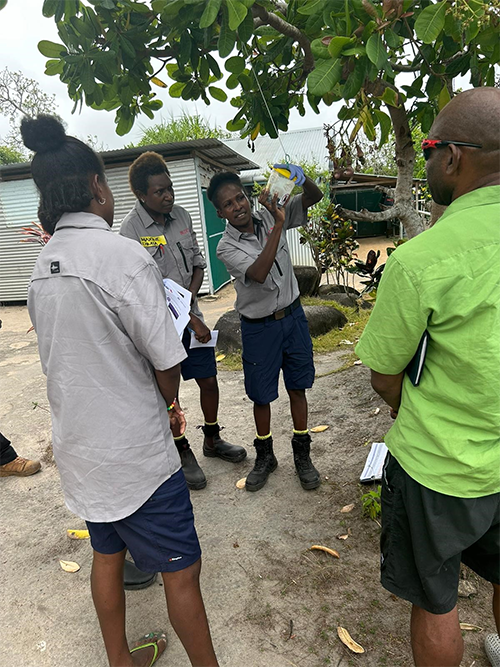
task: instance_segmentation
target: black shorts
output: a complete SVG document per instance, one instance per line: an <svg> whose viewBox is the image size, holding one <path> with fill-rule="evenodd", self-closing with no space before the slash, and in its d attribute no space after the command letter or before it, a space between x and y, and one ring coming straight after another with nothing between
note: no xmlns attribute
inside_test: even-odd
<svg viewBox="0 0 500 667"><path fill-rule="evenodd" d="M198 379L203 379L213 377L217 375L217 369L215 355L215 350L213 347L201 348L190 348L191 336L189 329L187 328L183 332L182 342L186 351L188 356L181 362L181 372L183 380Z"/></svg>
<svg viewBox="0 0 500 667"><path fill-rule="evenodd" d="M477 498L462 498L445 495L428 489L411 478L392 455L388 454L385 462L382 484L381 583L389 591L434 614L449 613L456 606L461 561L489 582L500 585L500 493Z"/></svg>

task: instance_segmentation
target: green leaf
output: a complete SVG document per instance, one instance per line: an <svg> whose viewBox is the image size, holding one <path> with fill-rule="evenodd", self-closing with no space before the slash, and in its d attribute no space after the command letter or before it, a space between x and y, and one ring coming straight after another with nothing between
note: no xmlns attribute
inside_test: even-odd
<svg viewBox="0 0 500 667"><path fill-rule="evenodd" d="M317 14L310 15L306 22L305 29L306 34L313 37L320 33L323 27L323 18L321 13Z"/></svg>
<svg viewBox="0 0 500 667"><path fill-rule="evenodd" d="M169 89L169 95L174 98L180 98L186 84L183 82L177 82L173 84L172 84Z"/></svg>
<svg viewBox="0 0 500 667"><path fill-rule="evenodd" d="M315 59L331 59L330 53L327 47L323 44L322 40L318 38L319 39L314 39L311 43L311 51Z"/></svg>
<svg viewBox="0 0 500 667"><path fill-rule="evenodd" d="M351 43L356 40L349 37L337 36L338 37L333 37L328 46L329 55L333 58L338 58L340 55L343 49L346 45Z"/></svg>
<svg viewBox="0 0 500 667"><path fill-rule="evenodd" d="M46 63L46 68L44 73L49 76L53 76L58 74L62 74L64 69L64 60L48 60Z"/></svg>
<svg viewBox="0 0 500 667"><path fill-rule="evenodd" d="M237 75L244 71L245 67L245 59L240 56L235 56L228 59L225 63L225 68L227 71Z"/></svg>
<svg viewBox="0 0 500 667"><path fill-rule="evenodd" d="M374 112L379 124L380 128L380 133L381 137L380 139L379 148L383 146L387 142L392 126L392 122L390 117L385 113L375 108Z"/></svg>
<svg viewBox="0 0 500 667"><path fill-rule="evenodd" d="M308 76L307 79L308 90L311 95L321 97L331 91L335 85L339 82L342 72L342 62L338 59L336 60L331 60L320 63Z"/></svg>
<svg viewBox="0 0 500 667"><path fill-rule="evenodd" d="M234 47L236 39L236 34L228 28L227 16L224 14L221 24L220 32L218 42L218 48L219 54L222 58L226 58L230 54Z"/></svg>
<svg viewBox="0 0 500 667"><path fill-rule="evenodd" d="M366 49L367 55L371 62L379 69L383 67L388 58L388 55L380 34L374 33L369 38L366 45Z"/></svg>
<svg viewBox="0 0 500 667"><path fill-rule="evenodd" d="M423 9L417 18L414 27L417 37L427 45L435 41L445 25L445 17L448 4L445 0L432 4Z"/></svg>
<svg viewBox="0 0 500 667"><path fill-rule="evenodd" d="M395 49L396 47L397 49L400 44L400 39L398 35L391 29L387 28L384 33L384 35L386 42L389 47Z"/></svg>
<svg viewBox="0 0 500 667"><path fill-rule="evenodd" d="M394 107L398 107L400 103L399 96L392 88L386 87L380 99L388 105Z"/></svg>
<svg viewBox="0 0 500 667"><path fill-rule="evenodd" d="M242 22L246 16L248 11L247 7L243 3L238 0L226 0L227 10L228 8L229 26L230 30L236 30Z"/></svg>
<svg viewBox="0 0 500 667"><path fill-rule="evenodd" d="M231 132L233 132L240 131L245 125L245 121L241 119L237 121L232 120L228 121L226 125L226 129Z"/></svg>
<svg viewBox="0 0 500 667"><path fill-rule="evenodd" d="M213 56L207 53L206 57L207 61L212 72L217 79L220 79L222 75L220 68L217 62Z"/></svg>
<svg viewBox="0 0 500 667"><path fill-rule="evenodd" d="M442 86L442 79L434 75L431 75L428 80L426 87L426 92L429 98L429 99L433 99L438 96Z"/></svg>
<svg viewBox="0 0 500 667"><path fill-rule="evenodd" d="M119 136L123 136L129 132L132 128L134 123L134 119L130 116L126 117L121 115L117 124L116 128L116 132Z"/></svg>
<svg viewBox="0 0 500 667"><path fill-rule="evenodd" d="M360 114L360 118L362 122L365 135L371 141L375 141L376 135L372 116L368 107L362 107Z"/></svg>
<svg viewBox="0 0 500 667"><path fill-rule="evenodd" d="M203 29L208 27L213 24L217 17L221 4L221 0L207 0L205 9L200 19L199 27Z"/></svg>
<svg viewBox="0 0 500 667"><path fill-rule="evenodd" d="M48 18L52 17L56 13L57 7L59 0L44 0L42 8L42 12L43 16Z"/></svg>
<svg viewBox="0 0 500 667"><path fill-rule="evenodd" d="M364 82L366 76L367 64L366 58L360 58L356 63L353 71L349 75L342 89L343 98L347 100L355 97L361 88Z"/></svg>
<svg viewBox="0 0 500 667"><path fill-rule="evenodd" d="M60 44L55 43L47 40L43 40L38 43L38 49L41 54L49 58L60 58L61 54L66 53L66 47Z"/></svg>
<svg viewBox="0 0 500 667"><path fill-rule="evenodd" d="M444 84L438 97L438 107L439 111L441 111L451 99L449 91L446 85L445 86Z"/></svg>
<svg viewBox="0 0 500 667"><path fill-rule="evenodd" d="M253 17L251 11L248 11L246 16L238 28L237 32L239 38L242 43L248 43L253 35L254 28Z"/></svg>
<svg viewBox="0 0 500 667"><path fill-rule="evenodd" d="M209 86L208 88L209 92L213 98L222 102L226 101L228 96L227 95L225 91L217 87L213 86Z"/></svg>
<svg viewBox="0 0 500 667"><path fill-rule="evenodd" d="M323 10L324 4L324 0L306 0L306 3L300 7L299 6L298 12L299 14L308 15L316 14Z"/></svg>
<svg viewBox="0 0 500 667"><path fill-rule="evenodd" d="M231 90L237 88L239 84L238 78L235 74L231 74L226 81L226 87Z"/></svg>

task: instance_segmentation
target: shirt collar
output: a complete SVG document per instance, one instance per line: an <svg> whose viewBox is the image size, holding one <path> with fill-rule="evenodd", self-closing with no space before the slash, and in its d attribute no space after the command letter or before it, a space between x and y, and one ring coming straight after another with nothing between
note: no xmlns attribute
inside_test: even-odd
<svg viewBox="0 0 500 667"><path fill-rule="evenodd" d="M147 212L138 199L135 205L135 210L145 227L147 228L157 223ZM165 223L170 222L176 218L172 213L174 212L175 204L171 213L165 215Z"/></svg>
<svg viewBox="0 0 500 667"><path fill-rule="evenodd" d="M476 189L459 197L450 204L443 213L441 217L435 222L438 223L450 215L469 208L485 205L497 203L500 201L500 185L496 185L492 186L488 186Z"/></svg>
<svg viewBox="0 0 500 667"><path fill-rule="evenodd" d="M227 221L226 230L227 234L237 241L239 241L242 237L255 236L258 240L259 238L258 234L253 234L246 232L241 232L236 228ZM255 229L255 224L261 228L263 222L260 215L256 213L252 215Z"/></svg>
<svg viewBox="0 0 500 667"><path fill-rule="evenodd" d="M56 225L55 231L65 228L85 228L100 229L106 231L111 231L111 229L107 222L101 217L92 213L82 212L72 212L68 213L64 213Z"/></svg>

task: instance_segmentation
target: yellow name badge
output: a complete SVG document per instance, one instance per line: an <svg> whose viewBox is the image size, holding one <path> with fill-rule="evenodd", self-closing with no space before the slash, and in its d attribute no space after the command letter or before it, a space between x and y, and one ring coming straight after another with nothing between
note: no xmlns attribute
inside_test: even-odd
<svg viewBox="0 0 500 667"><path fill-rule="evenodd" d="M167 243L164 235L159 236L148 236L140 237L140 242L143 247L155 247L167 245Z"/></svg>

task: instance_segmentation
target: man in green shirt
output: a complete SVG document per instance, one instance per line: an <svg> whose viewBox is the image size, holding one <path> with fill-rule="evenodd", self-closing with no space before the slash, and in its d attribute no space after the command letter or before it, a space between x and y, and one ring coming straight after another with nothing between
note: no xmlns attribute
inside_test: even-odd
<svg viewBox="0 0 500 667"><path fill-rule="evenodd" d="M486 87L467 91L454 98L439 114L422 146L427 163L428 182L434 201L448 207L436 225L397 249L387 262L374 310L355 352L372 371L372 386L390 406L395 422L385 439L389 452L384 468L382 491L381 581L385 588L412 603L411 636L415 664L429 667L459 666L463 652L456 602L461 560L494 585L493 601L497 632L500 627L500 149L500 90ZM405 372L425 331L430 335L420 383L415 387ZM492 661L498 639L498 634L487 637L487 651Z"/></svg>

